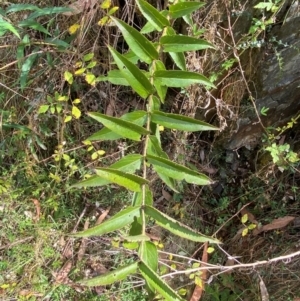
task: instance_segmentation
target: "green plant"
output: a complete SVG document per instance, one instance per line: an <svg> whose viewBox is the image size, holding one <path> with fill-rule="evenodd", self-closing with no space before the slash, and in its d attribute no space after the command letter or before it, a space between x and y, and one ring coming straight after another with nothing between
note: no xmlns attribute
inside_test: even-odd
<svg viewBox="0 0 300 301"><path fill-rule="evenodd" d="M178 2L169 4L169 10L160 12L144 0L136 1L142 15L149 21L140 32L117 18L108 16L121 32L131 50L126 54L121 54L109 45L108 48L118 69L109 71L107 77L98 77L96 81L105 80L115 84L130 86L139 96L147 101L147 111L140 110L128 113L119 118L93 112L87 113L90 117L103 124L104 128L87 139L89 141L127 139L143 143L143 154L128 154L107 168L96 168L94 175L72 186L75 187L86 187L101 186L113 183L120 185L133 192L132 205L122 210L105 222L90 229L71 235L75 237L87 237L101 235L115 231L122 232L120 240L126 242L126 246L132 249L137 249L139 260L116 269L98 277L79 281L80 284L89 286L108 285L120 280L138 271L146 281L148 290L153 296L156 292L167 300L183 300L158 274L158 255L156 246L147 234L147 225L149 221L154 221L163 228L183 238L198 242L220 243L217 239L206 236L178 222L174 219L153 207L153 200L149 185L148 174L151 166L160 178L171 190L178 192L176 181L185 181L190 184L203 185L208 185L212 183L210 178L194 170L173 162L163 150L161 142L161 127L189 132L219 130L216 127L201 121L178 114L165 113L161 111L161 104L164 103L168 87L182 88L195 84L202 84L208 88L215 87L206 77L200 74L186 70L184 52L214 48L210 43L194 37L182 35L177 35L173 27L175 19L183 17L187 24L191 23L190 14L204 4L197 2ZM162 59L164 53L168 53L180 70L167 70ZM153 43L146 38L145 33L158 31L161 35L157 42ZM134 64L139 60L144 62L148 69L142 70ZM67 73L70 79L72 74Z"/></svg>

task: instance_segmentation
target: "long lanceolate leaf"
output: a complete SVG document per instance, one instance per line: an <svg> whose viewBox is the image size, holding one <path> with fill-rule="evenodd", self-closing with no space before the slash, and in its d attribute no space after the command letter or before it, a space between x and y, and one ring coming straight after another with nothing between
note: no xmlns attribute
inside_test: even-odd
<svg viewBox="0 0 300 301"><path fill-rule="evenodd" d="M220 241L206 236L186 226L165 214L154 208L150 206L145 206L144 210L146 214L154 219L158 225L176 235L189 240L199 242L220 243Z"/></svg>
<svg viewBox="0 0 300 301"><path fill-rule="evenodd" d="M163 296L165 300L170 301L184 301L167 283L162 281L158 275L146 264L144 262L140 262L138 266L139 266L139 270L143 277L149 285L149 286L154 288L159 294Z"/></svg>
<svg viewBox="0 0 300 301"><path fill-rule="evenodd" d="M140 138L142 134L147 134L149 133L146 129L131 122L117 118L109 116L100 113L90 112L92 113L88 113L88 115L99 122L103 123L107 128L114 132L122 137L130 139L137 141L140 141Z"/></svg>
<svg viewBox="0 0 300 301"><path fill-rule="evenodd" d="M189 2L180 2L169 6L169 11L172 18L177 18L185 16L195 11L201 7L205 5L205 3L203 2L195 2L191 1Z"/></svg>
<svg viewBox="0 0 300 301"><path fill-rule="evenodd" d="M118 213L113 217L99 225L93 227L81 232L76 233L71 235L75 237L86 237L97 236L112 232L120 229L127 225L133 223L134 219L140 216L140 206L138 206L134 207L130 206Z"/></svg>
<svg viewBox="0 0 300 301"><path fill-rule="evenodd" d="M113 183L115 183L128 189L135 192L140 192L141 190L141 186L145 184L148 184L148 181L143 178L136 175L130 174L119 170L106 168L99 168L95 170L95 171L97 175Z"/></svg>
<svg viewBox="0 0 300 301"><path fill-rule="evenodd" d="M90 136L87 140L93 141L110 140L114 140L122 138L122 136L117 134L109 129L108 128L104 128ZM121 116L120 119L131 122L139 126L143 126L145 124L147 112L139 110L132 112L128 113Z"/></svg>
<svg viewBox="0 0 300 301"><path fill-rule="evenodd" d="M136 0L137 5L138 3L139 8L144 16L151 24L156 30L160 31L165 27L170 25L170 24L167 18L163 16L160 12L147 2L143 0Z"/></svg>
<svg viewBox="0 0 300 301"><path fill-rule="evenodd" d="M206 49L210 48L214 49L214 46L210 43L204 40L199 39L188 36L180 35L166 35L168 36L163 36L160 40L160 44L163 48L164 53L165 52L176 52L193 51Z"/></svg>
<svg viewBox="0 0 300 301"><path fill-rule="evenodd" d="M112 284L125 278L129 275L135 273L138 267L138 263L136 262L131 264L130 264L116 269L112 271L96 277L79 281L78 283L85 286L103 286L107 285Z"/></svg>
<svg viewBox="0 0 300 301"><path fill-rule="evenodd" d="M186 87L193 84L201 84L206 86L209 87L215 88L215 85L209 81L206 77L198 73L194 72L185 71L179 70L173 70L167 71L163 70L159 70L154 72L154 80L161 85L164 85L170 87Z"/></svg>
<svg viewBox="0 0 300 301"><path fill-rule="evenodd" d="M154 170L159 173L161 173L171 178L173 178L177 180L184 180L189 183L199 185L209 185L213 183L213 182L210 178L203 174L201 174L182 165L173 162L167 159L151 155L147 155L147 158L146 156L148 162L153 165Z"/></svg>
<svg viewBox="0 0 300 301"><path fill-rule="evenodd" d="M138 154L129 154L110 166L108 167L110 168L119 170L125 172L129 173L133 173L140 168L142 160L142 156ZM72 185L72 187L97 187L106 185L111 183L112 182L108 180L101 177L97 175L94 175L87 179Z"/></svg>
<svg viewBox="0 0 300 301"><path fill-rule="evenodd" d="M123 56L115 50L112 47L108 46L109 49L112 54L115 61L118 67L123 74L126 79L135 92L136 92L143 98L147 98L153 91L153 87L150 82L145 75L141 72L137 66L136 66Z"/></svg>
<svg viewBox="0 0 300 301"><path fill-rule="evenodd" d="M158 53L153 44L140 33L135 29L124 22L120 20L113 17L110 18L115 22L115 23L121 31L124 37L124 38L131 49L142 61L144 61L149 64L155 59L158 59Z"/></svg>
<svg viewBox="0 0 300 301"><path fill-rule="evenodd" d="M171 129L176 129L184 131L191 131L189 132L199 131L218 130L218 128L202 121L192 118L177 114L165 113L158 111L154 111L152 115L151 116L151 121L158 124Z"/></svg>

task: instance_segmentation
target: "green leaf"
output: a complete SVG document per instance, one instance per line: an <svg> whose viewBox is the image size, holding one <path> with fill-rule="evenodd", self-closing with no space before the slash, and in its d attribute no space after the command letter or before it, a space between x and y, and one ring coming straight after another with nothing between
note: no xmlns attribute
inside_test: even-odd
<svg viewBox="0 0 300 301"><path fill-rule="evenodd" d="M139 254L139 258L151 268L152 270L156 272L158 268L158 253L157 248L152 242L148 241L143 241L140 245L138 253Z"/></svg>
<svg viewBox="0 0 300 301"><path fill-rule="evenodd" d="M70 8L64 7L47 7L40 9L40 8L31 14L29 15L27 19L34 19L38 17L53 14L57 14L66 12L70 12L74 11Z"/></svg>
<svg viewBox="0 0 300 301"><path fill-rule="evenodd" d="M143 193L142 191L140 192L136 192L133 197L132 204L134 206L141 206L143 203ZM152 193L148 186L146 186L146 191L145 204L152 206L153 202L153 198Z"/></svg>
<svg viewBox="0 0 300 301"><path fill-rule="evenodd" d="M0 19L0 36L2 36L8 31L12 32L15 35L20 39L21 38L18 32L14 26L10 23L2 19Z"/></svg>
<svg viewBox="0 0 300 301"><path fill-rule="evenodd" d="M113 164L109 166L109 168L118 170L129 173L135 173L136 170L140 169L142 158L142 156L138 154L129 154ZM112 182L99 176L95 175L87 179L72 185L71 187L97 187L106 185Z"/></svg>
<svg viewBox="0 0 300 301"><path fill-rule="evenodd" d="M108 128L104 128L90 136L87 140L93 141L98 140L96 141L103 140L116 140L122 138L122 136L117 134L113 132L109 129ZM146 121L146 117L147 113L143 111L138 110L140 111L136 111L129 113L125 114L119 118L123 119L121 120L129 121L140 126L144 125Z"/></svg>
<svg viewBox="0 0 300 301"><path fill-rule="evenodd" d="M169 71L159 70L154 72L154 79L158 84L163 85L170 87L185 87L189 86L193 84L202 84L209 87L216 88L214 84L209 81L206 77L198 73L194 72L185 71L179 70L171 70Z"/></svg>
<svg viewBox="0 0 300 301"><path fill-rule="evenodd" d="M181 35L168 35L161 37L161 38L159 42L162 46L164 52L174 52L179 53L177 52L192 51L201 50L209 48L215 49L215 47L210 43L204 40L198 39L193 37Z"/></svg>
<svg viewBox="0 0 300 301"><path fill-rule="evenodd" d="M192 2L181 2L174 4L170 5L169 8L170 14L172 18L178 18L192 13L201 7L205 5L205 3L201 2L194 2L190 1Z"/></svg>
<svg viewBox="0 0 300 301"><path fill-rule="evenodd" d="M38 54L33 53L28 57L27 58L24 62L21 68L20 83L21 90L25 90L24 89L27 85L27 79L30 71L34 63L38 57ZM1 27L1 23L0 25Z"/></svg>
<svg viewBox="0 0 300 301"><path fill-rule="evenodd" d="M73 83L74 77L73 79L73 74L71 72L67 71L65 71L64 74L64 78L70 85Z"/></svg>
<svg viewBox="0 0 300 301"><path fill-rule="evenodd" d="M114 58L114 59L118 66L118 67L122 73L123 72L124 76L128 82L135 92L136 92L143 98L147 98L149 94L153 93L153 87L150 82L144 74L140 71L138 67L136 66L115 50L112 47L108 46L108 47Z"/></svg>
<svg viewBox="0 0 300 301"><path fill-rule="evenodd" d="M138 263L136 262L131 264L130 264L116 269L112 271L96 277L89 279L78 281L79 284L85 286L103 286L115 283L116 282L124 279L129 275L135 273L138 267Z"/></svg>
<svg viewBox="0 0 300 301"><path fill-rule="evenodd" d="M213 183L213 182L210 178L203 174L201 174L182 165L173 162L167 159L151 155L147 155L147 161L151 164L153 165L154 170L167 176L173 178L177 180L184 180L189 183L199 185L209 185Z"/></svg>
<svg viewBox="0 0 300 301"><path fill-rule="evenodd" d="M11 12L17 12L25 10L39 10L39 7L35 5L29 4L13 4L11 5L7 8L6 13L7 14Z"/></svg>
<svg viewBox="0 0 300 301"><path fill-rule="evenodd" d="M151 121L158 124L171 129L176 129L178 130L194 132L195 131L201 131L218 130L218 128L202 121L192 118L177 114L165 113L158 111L154 111L151 115Z"/></svg>
<svg viewBox="0 0 300 301"><path fill-rule="evenodd" d="M47 112L50 106L48 105L41 105L38 111L38 114L43 114Z"/></svg>
<svg viewBox="0 0 300 301"><path fill-rule="evenodd" d="M167 87L165 86L163 86L156 82L154 82L154 85L156 89L158 95L162 103L164 103L165 98L167 93ZM160 60L156 60L154 63L154 70L166 70L165 66L164 65Z"/></svg>
<svg viewBox="0 0 300 301"><path fill-rule="evenodd" d="M178 236L193 241L199 242L220 243L220 241L204 235L194 230L179 222L165 214L154 208L149 206L145 206L144 211L145 209L145 214L149 216L154 219L157 224L165 229Z"/></svg>
<svg viewBox="0 0 300 301"><path fill-rule="evenodd" d="M186 63L184 53L180 52L178 53L174 52L170 52L169 54L174 62L178 68L184 71L186 70Z"/></svg>
<svg viewBox="0 0 300 301"><path fill-rule="evenodd" d="M130 85L126 79L124 74L125 73L120 70L112 70L108 72L107 76L100 76L96 78L96 81L108 81L113 84L115 85L130 86Z"/></svg>
<svg viewBox="0 0 300 301"><path fill-rule="evenodd" d="M162 15L159 11L147 2L143 0L137 0L136 3L137 3L139 8L143 15L151 24L157 31L161 31L164 27L171 25L170 24L167 18Z"/></svg>
<svg viewBox="0 0 300 301"><path fill-rule="evenodd" d="M149 64L153 61L153 60L158 58L158 53L153 44L140 33L135 29L124 22L120 20L113 17L110 18L115 22L115 23L121 31L124 37L124 38L132 51L143 61Z"/></svg>
<svg viewBox="0 0 300 301"><path fill-rule="evenodd" d="M94 53L89 53L85 55L84 54L83 61L87 62L93 59L94 57Z"/></svg>
<svg viewBox="0 0 300 301"><path fill-rule="evenodd" d="M150 241L150 237L146 235L144 235L140 234L142 235L127 236L121 237L125 240L129 242L145 242Z"/></svg>
<svg viewBox="0 0 300 301"><path fill-rule="evenodd" d="M144 262L140 262L138 265L139 269L140 272L150 287L153 287L160 295L164 297L164 300L169 301L184 301L166 282L162 281L158 275L149 267Z"/></svg>
<svg viewBox="0 0 300 301"><path fill-rule="evenodd" d="M135 207L130 206L125 209L119 212L111 218L107 220L100 224L86 230L77 233L73 233L69 235L76 237L85 237L98 236L118 230L133 222L134 221L134 217L139 217L140 215L140 208L139 206Z"/></svg>
<svg viewBox="0 0 300 301"><path fill-rule="evenodd" d="M141 191L141 186L148 183L148 181L141 177L115 169L105 168L97 168L95 171L97 175L113 183L115 183L128 189L132 191L138 192Z"/></svg>
<svg viewBox="0 0 300 301"><path fill-rule="evenodd" d="M149 138L147 150L147 154L168 159L168 155L163 151L159 142L159 141L156 136L150 135ZM179 193L178 192L178 190L176 187L175 182L174 180L163 173L158 171L156 171L158 175L165 184L175 192Z"/></svg>
<svg viewBox="0 0 300 301"><path fill-rule="evenodd" d="M89 113L88 114L88 115L99 122L103 123L106 127L115 133L123 137L134 140L135 141L140 141L140 138L142 134L146 134L145 135L149 133L146 129L133 123L119 118L108 116L104 114L93 112ZM87 139L91 141L91 138Z"/></svg>
<svg viewBox="0 0 300 301"><path fill-rule="evenodd" d="M49 43L51 45L58 47L58 49L60 49L64 50L70 47L70 46L71 45L66 42L62 40L55 38L47 38L43 41L45 41L45 43Z"/></svg>
<svg viewBox="0 0 300 301"><path fill-rule="evenodd" d="M178 68L182 70L186 70L186 66L185 57L183 52L169 52L169 54L174 62ZM166 35L169 36L176 35L176 34L175 30L171 27L167 27L166 31Z"/></svg>
<svg viewBox="0 0 300 301"><path fill-rule="evenodd" d="M34 20L30 19L26 19L18 23L18 26L23 27L28 27L33 29L44 33L50 36L51 36L50 32L44 27L41 24Z"/></svg>
<svg viewBox="0 0 300 301"><path fill-rule="evenodd" d="M79 110L77 106L73 106L72 109L72 115L75 119L79 119L81 115L81 111Z"/></svg>

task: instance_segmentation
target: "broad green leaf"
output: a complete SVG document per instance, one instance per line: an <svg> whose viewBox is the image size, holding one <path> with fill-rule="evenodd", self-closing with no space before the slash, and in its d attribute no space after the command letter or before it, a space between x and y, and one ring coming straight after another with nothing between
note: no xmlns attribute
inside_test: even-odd
<svg viewBox="0 0 300 301"><path fill-rule="evenodd" d="M144 235L140 234L142 235L127 236L121 237L125 240L129 242L143 242L150 241L150 237L146 235Z"/></svg>
<svg viewBox="0 0 300 301"><path fill-rule="evenodd" d="M137 64L139 60L139 57L131 50L130 49L127 53L123 54L124 57L134 64Z"/></svg>
<svg viewBox="0 0 300 301"><path fill-rule="evenodd" d="M96 277L89 279L78 281L79 284L85 286L103 286L115 283L116 282L124 279L129 275L135 273L138 267L138 263L136 262L131 264L130 264L116 269L112 271Z"/></svg>
<svg viewBox="0 0 300 301"><path fill-rule="evenodd" d="M44 33L50 36L51 36L50 32L44 27L41 24L34 20L30 19L26 19L18 23L18 26L23 27L28 27L33 29Z"/></svg>
<svg viewBox="0 0 300 301"><path fill-rule="evenodd" d="M151 121L158 124L171 129L175 129L184 131L188 131L192 132L197 131L201 131L218 130L218 128L202 121L192 118L178 114L165 113L158 111L154 111L151 115Z"/></svg>
<svg viewBox="0 0 300 301"><path fill-rule="evenodd" d="M38 57L38 54L33 53L33 54L28 57L27 58L24 62L21 68L20 83L21 90L24 90L28 83L28 76L31 69L34 63ZM1 23L0 25L1 27Z"/></svg>
<svg viewBox="0 0 300 301"><path fill-rule="evenodd" d="M159 142L159 141L156 136L151 135L149 138L147 150L147 154L168 159L168 155L163 151ZM156 171L158 175L165 184L175 192L179 193L177 188L174 180L163 173L158 171Z"/></svg>
<svg viewBox="0 0 300 301"><path fill-rule="evenodd" d="M184 180L189 183L199 185L209 185L213 183L213 182L210 178L203 174L201 174L182 165L173 162L167 159L151 155L147 155L147 161L151 164L153 165L154 170L167 176L177 180Z"/></svg>
<svg viewBox="0 0 300 301"><path fill-rule="evenodd" d="M58 14L66 12L72 12L72 10L71 8L63 7L47 7L40 9L40 8L31 14L29 15L27 19L34 19L38 17L53 14Z"/></svg>
<svg viewBox="0 0 300 301"><path fill-rule="evenodd" d="M186 70L186 65L185 56L183 52L169 52L169 54L174 62L178 68L182 70ZM176 34L175 30L171 27L167 27L166 31L166 35L169 36L176 35Z"/></svg>
<svg viewBox="0 0 300 301"><path fill-rule="evenodd" d="M51 45L58 47L58 49L60 49L64 50L68 48L69 46L70 48L70 44L69 44L66 42L62 40L55 38L47 38L43 41L45 41L45 43L49 43Z"/></svg>
<svg viewBox="0 0 300 301"><path fill-rule="evenodd" d="M159 276L147 265L143 262L138 263L139 270L140 272L150 287L153 287L160 295L164 297L164 300L169 301L184 301L166 282L161 280Z"/></svg>
<svg viewBox="0 0 300 301"><path fill-rule="evenodd" d="M147 112L138 110L138 111L131 112L124 115L120 117L122 120L129 121L137 125L142 126L146 123ZM104 128L99 131L95 133L86 140L94 141L97 140L97 141L102 140L114 140L122 138L122 136L117 134L113 132L107 128Z"/></svg>
<svg viewBox="0 0 300 301"><path fill-rule="evenodd" d="M1 7L0 10L0 16L3 16L4 17L6 13L5 14L5 9L4 11Z"/></svg>
<svg viewBox="0 0 300 301"><path fill-rule="evenodd" d="M133 123L119 118L108 116L104 114L93 112L89 113L88 114L88 115L99 122L103 123L106 127L115 133L123 137L134 140L135 141L140 141L140 138L142 134L146 134L145 135L149 133L146 129ZM90 138L87 140L91 140Z"/></svg>
<svg viewBox="0 0 300 301"><path fill-rule="evenodd" d="M181 35L167 35L160 38L160 45L162 45L164 53L165 52L176 52L192 51L201 50L209 48L215 49L215 47L210 43L204 40L198 39L193 37Z"/></svg>
<svg viewBox="0 0 300 301"><path fill-rule="evenodd" d="M21 38L16 28L10 23L2 19L0 19L0 36L2 36L8 31L12 32L15 35L20 39Z"/></svg>
<svg viewBox="0 0 300 301"><path fill-rule="evenodd" d="M97 175L113 183L115 183L128 189L132 191L138 192L141 191L141 186L148 183L148 181L141 177L115 169L105 168L97 168L95 171Z"/></svg>
<svg viewBox="0 0 300 301"><path fill-rule="evenodd" d="M50 106L51 105L41 105L38 111L38 114L42 114L47 112Z"/></svg>
<svg viewBox="0 0 300 301"><path fill-rule="evenodd" d="M108 46L109 49L112 54L117 65L121 72L123 72L124 76L128 82L135 92L136 92L143 98L147 98L149 94L153 93L153 87L150 82L140 69L115 50L112 47Z"/></svg>
<svg viewBox="0 0 300 301"><path fill-rule="evenodd" d="M132 202L132 206L142 206L143 202L143 191L134 193L134 194ZM152 193L148 186L146 186L145 204L151 206L152 206L153 202L153 198Z"/></svg>
<svg viewBox="0 0 300 301"><path fill-rule="evenodd" d="M162 103L164 103L165 98L167 93L167 87L165 86L163 86L155 82L154 81L154 85L156 89L158 95ZM154 63L154 70L166 70L165 66L164 65L160 60L156 60Z"/></svg>
<svg viewBox="0 0 300 301"><path fill-rule="evenodd" d="M152 32L156 30L154 26L148 21L143 27L140 31L140 33L145 34L151 33ZM167 10L164 10L160 11L160 13L163 17L167 17L168 16L168 12Z"/></svg>
<svg viewBox="0 0 300 301"><path fill-rule="evenodd" d="M138 253L139 254L139 258L145 263L154 271L156 272L158 268L158 255L157 248L152 242L148 241L143 241L140 245Z"/></svg>
<svg viewBox="0 0 300 301"><path fill-rule="evenodd" d="M164 85L170 87L185 87L189 86L193 84L201 84L209 87L216 88L214 84L209 81L206 77L198 73L194 72L185 71L179 70L171 70L169 71L159 70L154 72L154 80L161 85Z"/></svg>
<svg viewBox="0 0 300 301"><path fill-rule="evenodd" d="M148 100L149 105L149 109L150 111L159 110L161 105L161 101L154 95L151 95Z"/></svg>
<svg viewBox="0 0 300 301"><path fill-rule="evenodd" d="M176 53L177 52L169 52L169 54L174 62L178 68L184 71L186 70L186 64L185 57L184 53L180 52Z"/></svg>
<svg viewBox="0 0 300 301"><path fill-rule="evenodd" d="M131 173L135 173L136 170L140 169L142 158L142 156L138 154L129 154L113 164L109 166L109 168L116 169L124 172ZM89 178L79 182L71 186L72 187L97 187L106 185L112 182L96 175L94 175Z"/></svg>
<svg viewBox="0 0 300 301"><path fill-rule="evenodd" d="M179 222L165 214L154 208L149 206L145 206L144 211L145 209L145 214L149 216L154 219L157 224L165 229L178 236L193 241L199 242L220 243L220 241L204 235L194 230Z"/></svg>
<svg viewBox="0 0 300 301"><path fill-rule="evenodd" d="M123 71L119 70L115 69L117 70L112 70L108 72L107 76L100 76L96 78L96 82L104 81L108 81L113 84L115 85L130 86L130 85L126 79L124 73L124 69Z"/></svg>
<svg viewBox="0 0 300 301"><path fill-rule="evenodd" d="M143 15L152 25L157 31L161 31L164 27L171 25L170 24L167 18L162 15L159 11L147 2L143 0L137 0L136 3L137 3L139 8Z"/></svg>
<svg viewBox="0 0 300 301"><path fill-rule="evenodd" d="M72 109L72 115L75 119L79 119L81 116L81 112L78 108L77 106L73 106Z"/></svg>
<svg viewBox="0 0 300 301"><path fill-rule="evenodd" d="M143 61L149 64L153 61L153 60L158 58L158 53L157 51L151 42L135 29L124 22L120 20L113 17L111 17L111 18L115 23L121 31L124 37L124 38L132 51Z"/></svg>
<svg viewBox="0 0 300 301"><path fill-rule="evenodd" d="M135 207L130 206L125 209L121 211L109 219L100 224L86 230L76 233L69 234L74 237L85 237L98 236L118 230L131 223L134 221L134 217L139 217L140 215L140 208L139 206Z"/></svg>
<svg viewBox="0 0 300 301"><path fill-rule="evenodd" d="M174 4L170 5L169 8L170 14L172 18L179 18L192 13L201 7L205 5L205 3L201 2L196 2L193 1L189 2L181 2Z"/></svg>
<svg viewBox="0 0 300 301"><path fill-rule="evenodd" d="M64 74L64 78L70 85L73 83L74 77L73 79L73 74L71 72L67 71L65 71Z"/></svg>
<svg viewBox="0 0 300 301"><path fill-rule="evenodd" d="M31 4L13 4L9 6L6 10L6 14L10 13L11 12L17 12L25 10L39 10L39 7L35 5Z"/></svg>
<svg viewBox="0 0 300 301"><path fill-rule="evenodd" d="M83 61L87 62L93 59L94 57L94 53L89 53L85 55L84 54Z"/></svg>

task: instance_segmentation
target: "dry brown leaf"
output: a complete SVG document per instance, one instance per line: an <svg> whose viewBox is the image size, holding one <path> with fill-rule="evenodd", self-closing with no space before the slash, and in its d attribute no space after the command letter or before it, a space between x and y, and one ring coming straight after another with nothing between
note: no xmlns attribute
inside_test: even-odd
<svg viewBox="0 0 300 301"><path fill-rule="evenodd" d="M68 274L70 273L72 266L72 261L70 260L69 259L57 273L53 273L54 279L55 277L55 282L59 284L69 284L73 282L68 278Z"/></svg>
<svg viewBox="0 0 300 301"><path fill-rule="evenodd" d="M261 296L261 300L264 301L269 301L269 295L266 287L264 282L260 277L260 284L259 282Z"/></svg>
<svg viewBox="0 0 300 301"><path fill-rule="evenodd" d="M82 13L83 12L86 10L90 9L90 10L94 8L97 3L97 0L79 0L67 6L68 7L73 10L70 12L64 12L63 15L70 16Z"/></svg>
<svg viewBox="0 0 300 301"><path fill-rule="evenodd" d="M40 219L41 212L41 208L40 203L37 199L31 199L33 202L35 206L36 210L36 216L34 220L37 221Z"/></svg>
<svg viewBox="0 0 300 301"><path fill-rule="evenodd" d="M80 248L79 248L77 257L78 261L81 261L83 258L86 250L87 240L86 238L82 238ZM84 230L87 230L89 226L89 219L88 218L85 222L83 231Z"/></svg>
<svg viewBox="0 0 300 301"><path fill-rule="evenodd" d="M201 276L202 282L202 286L200 286L196 285L192 295L190 299L190 301L199 301L201 298L204 288L204 284L207 278L207 271L205 268L202 272ZM203 253L202 258L202 262L207 263L208 261L208 255L207 251L208 247L208 243L206 242L204 245ZM202 264L202 267L206 265L204 264Z"/></svg>
<svg viewBox="0 0 300 301"><path fill-rule="evenodd" d="M281 218L275 219L269 224L265 225L261 228L261 231L267 231L279 229L286 227L287 225L295 219L295 217L290 216L286 216Z"/></svg>
<svg viewBox="0 0 300 301"><path fill-rule="evenodd" d="M96 225L101 224L108 214L111 208L110 206L108 209L102 212L102 213L98 218L96 222Z"/></svg>
<svg viewBox="0 0 300 301"><path fill-rule="evenodd" d="M163 197L168 201L171 201L172 199L172 195L168 192L163 189L162 192Z"/></svg>
<svg viewBox="0 0 300 301"><path fill-rule="evenodd" d="M225 264L225 266L233 266L235 264L235 260L232 258L228 258ZM223 273L230 274L232 273L232 270L228 270Z"/></svg>

